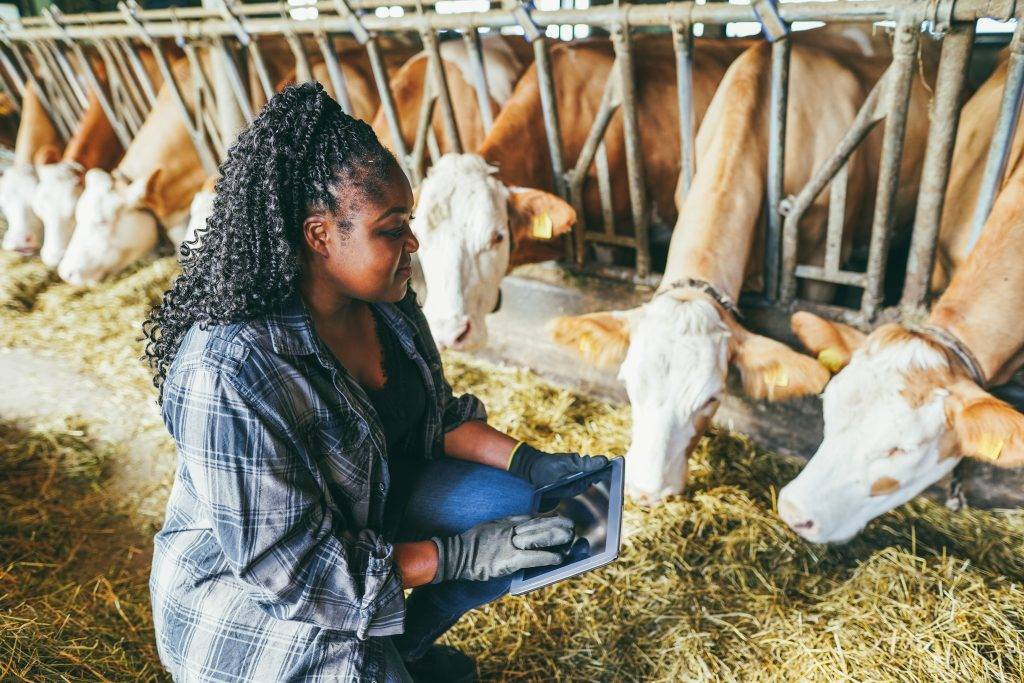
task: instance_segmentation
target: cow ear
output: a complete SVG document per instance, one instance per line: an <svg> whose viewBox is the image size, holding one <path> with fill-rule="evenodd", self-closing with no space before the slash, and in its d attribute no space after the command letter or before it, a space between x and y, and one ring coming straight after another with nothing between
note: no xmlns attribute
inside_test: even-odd
<svg viewBox="0 0 1024 683"><path fill-rule="evenodd" d="M38 166L57 163L61 157L60 149L55 145L51 144L46 144L37 150L33 158L33 163Z"/></svg>
<svg viewBox="0 0 1024 683"><path fill-rule="evenodd" d="M629 345L631 325L640 308L625 311L607 311L575 316L556 317L547 324L548 332L557 344L573 351L590 364L607 369L613 369L619 365L624 358Z"/></svg>
<svg viewBox="0 0 1024 683"><path fill-rule="evenodd" d="M576 213L573 207L557 196L541 190L515 187L509 189L509 221L514 241L521 243L529 240L548 241L559 237L569 231L576 220Z"/></svg>
<svg viewBox="0 0 1024 683"><path fill-rule="evenodd" d="M127 198L130 205L151 207L154 203L156 194L155 192L162 170L158 168L151 171L147 176L141 177L132 182L127 189Z"/></svg>
<svg viewBox="0 0 1024 683"><path fill-rule="evenodd" d="M207 177L202 186L200 191L205 192L212 194L215 192L215 187L220 178L218 174L214 174Z"/></svg>
<svg viewBox="0 0 1024 683"><path fill-rule="evenodd" d="M960 379L949 388L950 394L946 401L947 420L952 424L958 439L961 454L1002 467L1024 467L1024 416L1008 404L996 398L968 379Z"/></svg>
<svg viewBox="0 0 1024 683"><path fill-rule="evenodd" d="M794 314L791 319L791 329L804 346L817 356L818 361L834 375L848 364L854 351L861 346L866 338L865 334L848 325L841 323L829 321L811 313L802 311Z"/></svg>
<svg viewBox="0 0 1024 683"><path fill-rule="evenodd" d="M764 336L751 333L734 321L726 314L723 318L730 331L729 347L732 362L740 372L745 393L752 398L773 401L821 393L830 378L830 372L813 358L795 351L784 344Z"/></svg>

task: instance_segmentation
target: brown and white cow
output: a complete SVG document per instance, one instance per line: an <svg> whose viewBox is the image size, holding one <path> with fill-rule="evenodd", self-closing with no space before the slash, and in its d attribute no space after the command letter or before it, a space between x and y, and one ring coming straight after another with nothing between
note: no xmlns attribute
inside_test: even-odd
<svg viewBox="0 0 1024 683"><path fill-rule="evenodd" d="M972 377L967 365L975 363L984 385L1004 384L1024 362L1024 243L1024 124L1018 126L1005 179L976 247L963 259L979 185L970 178L981 173L1007 74L1004 63L965 106L958 135L941 238L954 274L950 285L935 304L925 326L918 328L889 323L866 335L850 327L804 313L793 315L793 329L804 345L833 367L842 367L823 393L824 439L802 473L780 491L778 513L800 535L813 542L843 542L853 537L873 518L905 502L947 475L964 455L1007 467L1024 465L1024 416L985 391ZM951 266L940 265L939 282Z"/></svg>
<svg viewBox="0 0 1024 683"><path fill-rule="evenodd" d="M462 41L445 41L439 47L462 149L476 149L484 140L485 132L472 75L469 52ZM481 49L484 64L492 117L496 117L512 96L515 86L532 62L533 50L521 37L490 34L481 39ZM427 84L429 57L423 51L404 63L389 80L405 147L410 150L414 143L423 95ZM439 105L435 105L432 127L442 154L452 149L442 122ZM373 120L373 128L385 146L392 147L392 134L382 108Z"/></svg>
<svg viewBox="0 0 1024 683"><path fill-rule="evenodd" d="M7 219L7 229L2 242L2 249L30 254L38 251L42 243L43 234L42 223L31 207L31 198L35 190L38 180L34 163L36 154L42 149L52 147L58 154L63 142L44 109L34 85L28 83L22 103L21 119L15 146L15 161L0 177L0 208Z"/></svg>
<svg viewBox="0 0 1024 683"><path fill-rule="evenodd" d="M486 343L485 316L493 310L500 294L500 281L512 266L558 258L563 254L562 237L577 219L574 209L554 194L554 181L546 142L536 68L532 65L516 86L513 95L474 154L444 155L433 167L420 187L413 229L420 242L419 254L427 289L424 311L438 345L462 349L478 348ZM679 140L674 56L669 39L650 37L635 42L636 99L648 196L656 216L674 215L673 186L679 171ZM590 40L551 48L551 62L563 142L563 158L570 164L578 157L598 109L615 56L608 40ZM694 110L698 124L728 66L747 43L731 41L702 41L694 54ZM618 225L629 213L621 114L614 115L605 139L614 195L613 204ZM601 207L594 170L584 186L584 208L587 220L600 221Z"/></svg>
<svg viewBox="0 0 1024 683"><path fill-rule="evenodd" d="M626 482L632 496L642 502L655 502L684 489L687 472L687 459L717 409L730 363L738 368L746 394L754 398L776 400L820 391L830 376L815 360L771 339L746 331L730 310L744 286L759 287L767 161L770 46L759 43L734 61L709 107L697 138L697 171L688 194L683 195L662 284L650 302L637 309L555 319L550 327L555 340L596 364L617 365L632 405L633 431ZM872 54L830 32L795 33L791 58L784 191L795 194L840 141L869 92L890 62L887 45L876 45ZM928 92L920 79L915 79L910 105L896 220L906 220L912 213L927 122ZM850 160L846 235L865 233L870 221L881 137L874 133ZM811 262L822 256L829 196L824 192L800 224L800 261Z"/></svg>

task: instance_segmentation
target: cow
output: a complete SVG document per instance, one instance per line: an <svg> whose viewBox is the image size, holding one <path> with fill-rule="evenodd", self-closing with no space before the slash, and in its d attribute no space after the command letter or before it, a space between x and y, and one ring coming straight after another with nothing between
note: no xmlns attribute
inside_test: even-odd
<svg viewBox="0 0 1024 683"><path fill-rule="evenodd" d="M427 293L424 310L439 346L460 349L480 348L487 340L485 317L498 302L501 278L514 266L562 257L564 252L562 238L577 220L575 209L554 194L555 185L546 144L536 65L522 76L490 132L474 153L442 155L420 187L412 227L419 241ZM636 102L648 195L656 216L674 215L673 187L665 181L678 176L680 166L675 61L670 41L660 36L635 40L634 55ZM615 57L609 40L595 39L555 46L549 51L562 135L563 158L570 164L578 157L597 112ZM750 43L737 41L702 41L694 54L694 112L698 124L730 62ZM613 204L618 225L629 216L622 115L616 112L604 139L614 191ZM584 187L584 208L587 220L600 220L602 213L596 173L591 169Z"/></svg>
<svg viewBox="0 0 1024 683"><path fill-rule="evenodd" d="M439 47L450 97L458 128L462 149L476 149L484 140L485 132L471 70L470 54L463 41L445 41ZM481 52L484 64L491 116L496 117L512 96L515 85L530 65L534 51L521 37L488 35L481 40ZM403 140L407 150L411 150L414 143L423 95L427 84L429 58L427 52L421 52L405 62L389 80ZM452 148L441 120L440 105L435 105L432 127L441 154L449 152ZM373 121L373 129L386 146L393 148L392 132L387 122L384 110L380 109Z"/></svg>
<svg viewBox="0 0 1024 683"><path fill-rule="evenodd" d="M29 254L37 253L42 243L42 224L30 205L30 201L38 181L34 163L36 155L45 148L51 148L59 154L63 142L43 106L34 84L28 83L23 97L21 118L16 142L14 163L0 176L0 208L7 219L7 229L2 242L2 249Z"/></svg>
<svg viewBox="0 0 1024 683"><path fill-rule="evenodd" d="M736 302L744 285L755 291L759 286L766 182L771 48L764 43L750 48L732 64L709 107L697 138L697 170L688 194L677 188L681 206L661 284L648 303L633 310L601 312L552 320L549 328L555 341L595 364L618 368L632 407L633 432L626 483L632 498L650 505L684 490L688 458L718 408L730 363L738 369L745 394L755 399L781 400L822 390L830 373L813 359L771 339L749 332L738 322ZM868 94L891 61L886 44L867 54L856 43L837 40L835 34L794 33L791 56L784 192L797 193L842 138ZM929 92L921 79L915 78L910 98L905 149L895 210L899 222L912 216L927 128ZM848 162L849 178L845 233L847 237L868 233L880 148L880 131L874 132ZM803 263L822 259L830 193L823 193L801 222L799 252ZM827 287L805 291L807 297L829 297Z"/></svg>
<svg viewBox="0 0 1024 683"><path fill-rule="evenodd" d="M170 89L166 83L159 90L155 104L112 174L98 167L85 172L83 190L75 208L75 229L57 271L63 280L76 285L94 284L116 274L155 247L162 227L174 243L180 241L191 200L206 178L198 155L175 103ZM192 106L191 68L186 60L180 60L171 67L187 103Z"/></svg>
<svg viewBox="0 0 1024 683"><path fill-rule="evenodd" d="M949 195L940 233L949 261L938 266L938 282L951 271L953 279L933 307L924 325L886 324L867 335L851 327L804 312L793 315L793 330L804 345L838 372L823 393L824 440L800 474L779 492L778 513L800 536L815 543L843 543L857 534L869 521L907 501L951 472L963 456L1005 467L1024 466L1024 416L986 391L985 387L1003 385L1024 363L1024 241L1020 240L1024 224L1024 123L1017 128L1008 165L1009 170L975 248L964 258L978 185L969 179L981 168L994 128L1006 75L1005 62L964 107L952 164Z"/></svg>

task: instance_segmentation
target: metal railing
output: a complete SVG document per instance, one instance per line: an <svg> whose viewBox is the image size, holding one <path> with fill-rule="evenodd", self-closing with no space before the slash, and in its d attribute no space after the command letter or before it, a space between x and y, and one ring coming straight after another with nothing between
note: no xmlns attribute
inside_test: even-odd
<svg viewBox="0 0 1024 683"><path fill-rule="evenodd" d="M470 74L485 131L493 126L480 30L516 27L532 42L554 189L584 215L584 184L596 181L601 199L601 226L577 225L566 243L567 262L576 269L653 285L648 200L637 119L632 34L639 27L661 27L670 34L676 62L682 184L688 188L695 168L692 63L695 25L722 26L731 22L760 21L772 45L763 302L790 307L815 307L797 298L799 280L815 280L862 290L860 309L841 311L848 321L866 322L881 314L911 84L923 27L943 39L902 300L904 309L925 304L976 20L1016 18L1024 12L1013 0L848 0L775 4L769 0L757 0L751 5L678 3L535 11L524 5L475 13L445 14L424 10L417 0L327 0L306 6L318 10L315 20L292 19L284 3L238 4L224 0L215 7L144 11L130 1L115 12L69 15L51 12L0 28L0 83L17 104L28 82L37 86L43 105L63 137L70 136L85 106L85 89L95 90L121 141L126 144L138 130L155 99L155 89L139 57L139 47L147 49L172 93L206 170L212 174L237 131L218 128L218 107L236 106L241 123L253 120L252 89L269 99L274 89L259 44L269 36L283 37L293 53L297 81L312 79L311 52L319 54L339 103L349 112L353 107L334 45L335 36L351 36L366 50L395 154L414 184L423 180L425 159L440 153L432 122L438 119L451 151L461 151L459 129L438 47L440 32L460 32L470 58ZM790 48L789 25L797 21L894 23L893 59L833 153L794 197L782 197ZM598 109L576 160L565 160L546 26L583 23L608 31L615 58ZM863 272L845 269L842 252L847 185L847 160L875 127L885 124L866 268ZM415 34L427 55L427 77L412 146L407 145L390 85L380 37L390 34ZM1024 88L1024 22L1019 21L1012 42L1007 86L988 160L974 224L976 232L986 218L1002 178ZM612 180L604 145L612 118L621 112L631 231L616 225L611 199ZM799 220L827 186L829 194L825 257L821 266L798 262ZM635 253L634 269L594 264L590 245L612 246ZM215 98L209 68L200 52L217 55L230 94ZM172 68L179 58L189 61L192 91L184 94ZM377 6L416 8L400 17L370 14ZM97 58L103 63L108 91L105 95L91 64Z"/></svg>

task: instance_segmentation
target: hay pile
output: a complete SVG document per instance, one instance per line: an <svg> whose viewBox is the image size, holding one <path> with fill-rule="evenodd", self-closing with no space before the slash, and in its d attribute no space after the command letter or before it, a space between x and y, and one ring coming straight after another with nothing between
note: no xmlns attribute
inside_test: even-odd
<svg viewBox="0 0 1024 683"><path fill-rule="evenodd" d="M620 561L606 568L522 598L506 599L462 620L447 639L479 658L483 679L676 681L691 678L723 680L1022 680L1024 670L1024 513L968 511L957 515L923 499L875 521L857 541L840 548L821 548L804 544L776 518L773 508L777 489L799 471L796 461L760 451L742 437L719 433L705 439L692 462L690 493L651 511L628 506L625 521L627 536ZM141 268L94 292L54 284L37 294L28 313L0 311L0 343L54 350L96 371L127 397L152 396L137 340L140 319L174 272L174 261L162 260ZM493 367L454 354L445 360L456 391L473 391L486 401L495 426L545 447L622 454L629 440L629 411L555 388L527 372ZM142 646L149 634L145 582L126 580L118 594L121 605L137 606L121 631L137 670L148 676L158 665ZM67 635L36 629L32 639L15 641L0 627L0 679L10 652L21 652L19 661L59 662ZM103 500L101 487L61 488L66 506L81 497L101 516L119 514L113 500ZM118 558L126 547L150 543L144 531L95 538L90 547ZM38 533L41 564L61 565L72 541ZM40 594L66 587L78 597L92 590L57 573L36 581ZM99 648L96 660L80 656L107 679L128 678ZM31 603L16 583L1 583L0 612L15 602ZM33 439L19 435L0 457L10 457ZM21 520L4 521L4 534L32 535L18 530ZM95 639L107 644L105 626L96 623ZM0 554L0 567L11 561Z"/></svg>
<svg viewBox="0 0 1024 683"><path fill-rule="evenodd" d="M65 680L92 680L145 681L165 678L157 660L147 590L151 535L136 528L104 491L105 463L112 453L90 442L81 425L70 424L29 431L10 423L0 422L0 680L36 681Z"/></svg>

